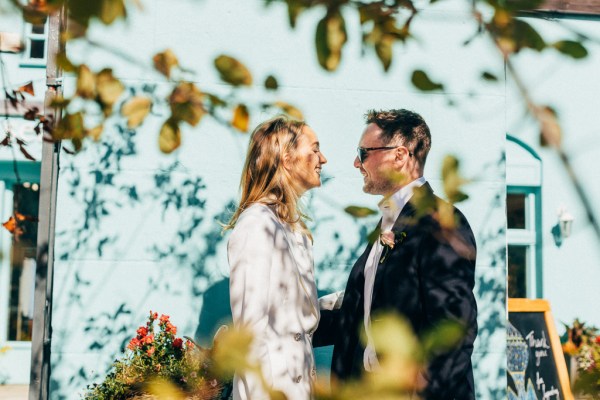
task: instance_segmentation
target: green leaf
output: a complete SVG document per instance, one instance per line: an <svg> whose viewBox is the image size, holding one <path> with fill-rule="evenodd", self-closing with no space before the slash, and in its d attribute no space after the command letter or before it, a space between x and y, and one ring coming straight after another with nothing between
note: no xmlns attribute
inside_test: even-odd
<svg viewBox="0 0 600 400"><path fill-rule="evenodd" d="M453 349L457 346L464 337L466 332L465 327L456 321L445 321L440 323L430 331L424 335L422 342L426 357Z"/></svg>
<svg viewBox="0 0 600 400"><path fill-rule="evenodd" d="M588 56L588 51L581 43L576 41L564 40L565 41L560 41L553 44L552 47L553 47L560 52L575 59L580 59L584 58Z"/></svg>
<svg viewBox="0 0 600 400"><path fill-rule="evenodd" d="M494 82L498 81L498 80L497 76L487 71L484 71L481 76L481 78L487 81L492 81Z"/></svg>
<svg viewBox="0 0 600 400"><path fill-rule="evenodd" d="M459 170L460 162L454 155L446 155L442 164L442 176L444 191L449 202L454 204L466 200L469 196L462 191L461 188L468 180L462 177Z"/></svg>
<svg viewBox="0 0 600 400"><path fill-rule="evenodd" d="M181 134L179 126L176 120L169 118L162 126L159 135L159 147L162 152L167 153L171 153L180 146L181 142Z"/></svg>
<svg viewBox="0 0 600 400"><path fill-rule="evenodd" d="M422 91L428 91L443 90L444 86L439 83L433 82L425 72L421 70L415 70L412 75L411 81L416 88Z"/></svg>
<svg viewBox="0 0 600 400"><path fill-rule="evenodd" d="M343 210L347 213L356 218L362 218L377 214L377 211L374 210L367 207L355 206L348 206Z"/></svg>
<svg viewBox="0 0 600 400"><path fill-rule="evenodd" d="M250 72L246 67L246 66L234 58L226 55L220 55L214 60L214 64L219 73L222 80L234 86L250 86L252 83L252 76Z"/></svg>
<svg viewBox="0 0 600 400"><path fill-rule="evenodd" d="M271 90L277 90L279 85L276 79L273 75L269 75L265 80L265 81L264 85L266 89Z"/></svg>
<svg viewBox="0 0 600 400"><path fill-rule="evenodd" d="M345 22L341 14L337 10L328 13L324 18L320 20L317 26L315 39L318 61L323 68L328 71L332 71L336 69L341 61L342 49L347 40L347 35L345 26Z"/></svg>
<svg viewBox="0 0 600 400"><path fill-rule="evenodd" d="M529 24L521 20L513 19L513 34L517 51L525 47L530 48L537 51L542 51L546 46L545 42L539 33Z"/></svg>
<svg viewBox="0 0 600 400"><path fill-rule="evenodd" d="M93 0L96 1L101 1L101 6L100 11L98 17L105 25L109 25L113 23L117 18L121 17L126 18L126 10L125 5L123 0Z"/></svg>

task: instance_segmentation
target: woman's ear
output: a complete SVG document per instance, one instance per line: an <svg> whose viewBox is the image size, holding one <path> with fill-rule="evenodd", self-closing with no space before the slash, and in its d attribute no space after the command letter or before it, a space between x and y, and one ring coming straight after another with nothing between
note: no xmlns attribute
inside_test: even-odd
<svg viewBox="0 0 600 400"><path fill-rule="evenodd" d="M291 172L293 165L292 158L289 152L285 152L283 155L282 159L283 167L289 172Z"/></svg>

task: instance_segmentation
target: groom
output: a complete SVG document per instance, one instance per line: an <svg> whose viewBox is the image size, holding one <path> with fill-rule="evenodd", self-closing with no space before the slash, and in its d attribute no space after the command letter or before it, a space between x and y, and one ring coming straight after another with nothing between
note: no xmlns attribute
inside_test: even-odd
<svg viewBox="0 0 600 400"><path fill-rule="evenodd" d="M371 335L371 320L379 314L393 312L407 318L418 336L429 331L441 322L450 320L463 324L466 333L460 342L450 350L438 353L430 360L423 376L426 385L420 394L426 400L457 400L475 399L471 358L473 343L477 334L477 307L473 293L476 251L475 239L466 218L459 210L435 196L423 175L426 159L432 142L428 126L418 113L402 110L370 111L366 117L367 125L361 137L354 165L363 174L364 184L363 189L366 193L385 196L379 204L382 215L379 227L380 239L369 245L353 267L348 280L341 307L335 310L322 310L320 323L313 340L314 346L333 345L332 375L341 381L358 378L366 372L376 372L379 367L377 351ZM361 342L361 334L367 339Z"/></svg>

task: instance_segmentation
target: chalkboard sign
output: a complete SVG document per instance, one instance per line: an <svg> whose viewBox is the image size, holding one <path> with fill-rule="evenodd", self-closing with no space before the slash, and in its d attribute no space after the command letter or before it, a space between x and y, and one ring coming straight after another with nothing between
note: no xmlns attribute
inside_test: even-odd
<svg viewBox="0 0 600 400"><path fill-rule="evenodd" d="M546 300L518 299L509 299L508 304L509 318L507 330L507 360L508 400L574 400L570 389L567 369L559 338L557 334L550 310L549 304Z"/></svg>

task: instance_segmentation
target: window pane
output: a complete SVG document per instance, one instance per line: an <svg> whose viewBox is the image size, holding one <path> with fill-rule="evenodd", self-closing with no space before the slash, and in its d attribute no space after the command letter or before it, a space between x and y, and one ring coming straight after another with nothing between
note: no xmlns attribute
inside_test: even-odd
<svg viewBox="0 0 600 400"><path fill-rule="evenodd" d="M30 43L30 51L29 58L36 59L44 59L44 53L45 41L43 40L31 40Z"/></svg>
<svg viewBox="0 0 600 400"><path fill-rule="evenodd" d="M38 185L14 185L13 189L14 195L14 212L25 217L19 221L12 240L9 303L9 319L8 340L19 341L31 341L34 302L33 301L35 283L37 226L37 220L39 201Z"/></svg>
<svg viewBox="0 0 600 400"><path fill-rule="evenodd" d="M507 224L509 229L526 229L525 216L525 208L526 194L507 194Z"/></svg>
<svg viewBox="0 0 600 400"><path fill-rule="evenodd" d="M37 34L44 34L45 32L45 24L41 24L39 25L32 25L32 33Z"/></svg>
<svg viewBox="0 0 600 400"><path fill-rule="evenodd" d="M512 246L508 245L508 296L512 298L523 298L527 297L526 288L527 253L527 246Z"/></svg>

